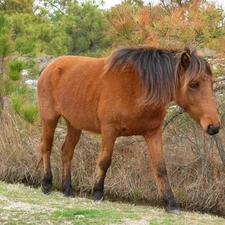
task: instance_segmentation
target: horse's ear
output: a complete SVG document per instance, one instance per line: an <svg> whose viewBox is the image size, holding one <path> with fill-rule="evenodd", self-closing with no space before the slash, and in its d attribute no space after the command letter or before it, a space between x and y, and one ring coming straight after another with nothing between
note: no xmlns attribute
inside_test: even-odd
<svg viewBox="0 0 225 225"><path fill-rule="evenodd" d="M190 56L187 52L183 52L181 56L181 65L184 70L187 70L190 64Z"/></svg>

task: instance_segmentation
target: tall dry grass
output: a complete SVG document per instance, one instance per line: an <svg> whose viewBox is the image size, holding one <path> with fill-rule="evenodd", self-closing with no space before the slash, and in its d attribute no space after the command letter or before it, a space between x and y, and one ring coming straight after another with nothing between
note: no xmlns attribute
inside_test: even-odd
<svg viewBox="0 0 225 225"><path fill-rule="evenodd" d="M0 132L0 156L1 160L0 169L0 179L10 182L21 182L25 183L29 182L34 183L32 173L32 168L34 168L37 163L39 156L38 150L39 134L38 130L33 126L23 120L20 116L4 111L1 113L0 120L1 127Z"/></svg>
<svg viewBox="0 0 225 225"><path fill-rule="evenodd" d="M204 134L199 126L194 123L186 114L180 114L173 122L168 125L163 134L163 140L164 154L170 178L172 188L176 199L183 208L189 210L199 210L203 212L210 212L225 216L225 170L213 138ZM141 137L122 137L117 139L113 156L113 162L107 174L105 185L105 197L110 200L119 199L123 199L137 203L143 201L150 204L157 205L163 205L158 195L151 165L151 163L145 143ZM35 176L32 175L41 157L39 152L40 126L35 126L25 122L22 118L11 113L2 112L0 119L0 156L1 160L0 169L0 179L9 182L19 182L35 186L39 186L42 178L42 168L40 168ZM83 132L74 153L73 166L72 172L73 186L77 195L90 196L94 182L96 173L96 163L101 143L101 139L100 135L95 135L88 132ZM63 143L66 131L64 123L61 121L56 131L52 154L53 186L57 189L61 189L61 176L62 172L61 161L61 147ZM225 134L223 128L220 133L221 140L225 140L224 136ZM223 112L224 104L220 105L220 111ZM220 116L224 121L224 114Z"/></svg>

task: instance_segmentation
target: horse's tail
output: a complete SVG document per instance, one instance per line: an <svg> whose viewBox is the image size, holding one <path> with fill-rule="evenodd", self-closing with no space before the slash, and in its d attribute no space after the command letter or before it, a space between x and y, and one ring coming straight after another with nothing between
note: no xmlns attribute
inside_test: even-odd
<svg viewBox="0 0 225 225"><path fill-rule="evenodd" d="M45 69L47 67L42 68L39 72L38 77L40 77L40 76Z"/></svg>
<svg viewBox="0 0 225 225"><path fill-rule="evenodd" d="M43 159L43 157L42 157L37 166L34 172L33 173L33 177L37 175L36 174L39 168L41 163L42 163Z"/></svg>

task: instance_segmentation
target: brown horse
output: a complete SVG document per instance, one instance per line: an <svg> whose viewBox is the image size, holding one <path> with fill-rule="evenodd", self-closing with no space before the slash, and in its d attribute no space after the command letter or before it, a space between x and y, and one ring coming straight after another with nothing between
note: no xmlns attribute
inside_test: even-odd
<svg viewBox="0 0 225 225"><path fill-rule="evenodd" d="M49 193L52 186L52 175L50 161L54 132L60 115L65 119L67 126L67 136L62 148L62 161L63 165L62 184L62 190L66 196L70 196L72 192L71 181L71 162L77 142L83 129L102 134L102 143L97 165L97 177L94 185L93 194L95 200L103 199L104 181L107 170L111 163L114 143L118 136L142 135L146 141L151 158L158 190L163 199L168 212L180 214L179 207L174 198L169 182L162 151L162 125L169 103L174 100L195 120L200 123L205 132L211 135L218 133L220 125L220 121L212 92L212 83L213 79L210 67L206 60L195 51L191 51L187 47L183 50L170 50L147 47L133 48L129 47L117 49L111 56L105 58L94 58L74 56L61 56L47 66L42 73L38 81L38 101L42 126L42 133L40 147L43 162L44 172L42 183L42 189L43 193Z"/></svg>

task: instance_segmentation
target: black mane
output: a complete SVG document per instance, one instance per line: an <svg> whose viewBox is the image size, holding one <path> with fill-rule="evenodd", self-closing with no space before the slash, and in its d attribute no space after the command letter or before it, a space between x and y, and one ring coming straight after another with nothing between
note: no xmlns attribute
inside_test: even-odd
<svg viewBox="0 0 225 225"><path fill-rule="evenodd" d="M108 60L106 64L106 71L113 70L130 68L134 68L138 72L141 81L144 88L144 92L143 97L147 103L153 100L163 104L168 104L174 97L175 91L177 87L179 78L180 68L181 55L185 52L190 56L190 64L185 74L184 79L184 83L186 84L195 79L206 74L212 75L212 73L209 65L203 57L198 55L196 50L191 52L189 48L185 48L185 50L176 50L160 49L152 47L141 47L137 48L131 47L125 47L117 50L112 53Z"/></svg>

